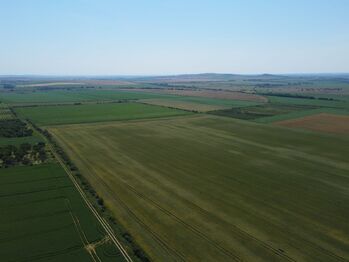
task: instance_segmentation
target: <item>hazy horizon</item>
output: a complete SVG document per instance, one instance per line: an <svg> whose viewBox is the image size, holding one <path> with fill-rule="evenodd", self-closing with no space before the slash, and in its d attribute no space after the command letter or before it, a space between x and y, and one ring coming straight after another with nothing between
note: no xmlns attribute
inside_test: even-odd
<svg viewBox="0 0 349 262"><path fill-rule="evenodd" d="M303 76L301 75L308 76L349 76L349 72L325 72L319 73L315 72L303 73L270 73L266 72L262 73L227 73L225 72L221 73L211 72L193 73L187 72L189 73L165 74L145 74L141 75L133 74L100 74L96 75L92 74L0 74L0 77L16 77L49 78L79 78L77 77L86 78L121 78L154 77L170 77L174 76L207 75L216 75L249 76L260 76L264 75L279 76Z"/></svg>
<svg viewBox="0 0 349 262"><path fill-rule="evenodd" d="M149 76L209 73L248 74L341 74L349 72L349 18L347 14L349 2L341 0L330 1L275 1L234 1L222 0L218 2L213 0L167 1L153 0L145 1L119 1L103 0L98 2L85 0L51 2L40 0L35 1L13 0L0 3L2 12L0 27L2 38L0 45L0 75L82 76Z"/></svg>

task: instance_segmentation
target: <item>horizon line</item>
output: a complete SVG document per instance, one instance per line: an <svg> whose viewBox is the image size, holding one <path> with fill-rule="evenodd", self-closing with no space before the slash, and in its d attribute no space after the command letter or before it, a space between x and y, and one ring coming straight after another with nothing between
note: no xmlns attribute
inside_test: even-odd
<svg viewBox="0 0 349 262"><path fill-rule="evenodd" d="M274 75L278 76L299 75L349 75L349 71L347 72L300 72L278 73L270 73L266 72L260 73L238 73L218 72L220 73L214 72L192 73L185 73L153 74L34 74L30 73L12 74L0 74L0 77L119 77L123 78L142 77L162 77L173 76L208 75L215 75L248 76L253 76Z"/></svg>

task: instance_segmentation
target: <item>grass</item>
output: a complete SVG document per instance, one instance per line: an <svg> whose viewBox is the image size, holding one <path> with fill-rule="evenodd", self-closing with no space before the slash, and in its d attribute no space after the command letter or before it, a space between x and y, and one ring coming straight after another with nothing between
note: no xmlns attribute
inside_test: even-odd
<svg viewBox="0 0 349 262"><path fill-rule="evenodd" d="M349 189L348 139L339 137L303 131L294 131L283 128L227 118L205 115L195 115L187 117L179 117L163 120L157 119L133 122L113 122L88 125L55 126L49 129L59 141L111 210L154 261L177 261L181 259L195 261L291 261L346 261L349 257L349 231L348 216Z"/></svg>
<svg viewBox="0 0 349 262"><path fill-rule="evenodd" d="M16 111L20 117L27 118L40 125L54 125L91 122L109 121L122 120L130 120L146 118L166 117L171 116L189 114L189 113L181 110L171 109L158 106L139 104L141 103L111 103L107 104L96 104L74 105L55 106L35 107L30 107L16 108Z"/></svg>
<svg viewBox="0 0 349 262"><path fill-rule="evenodd" d="M1 170L0 177L0 207L2 211L0 218L0 254L2 261L30 261L34 260L53 261L93 261L84 246L88 243L96 243L105 237L105 233L101 229L95 218L87 208L66 174L58 165L52 163L29 167L17 167ZM123 261L114 247L114 256L108 256L104 253L99 253L100 259L104 261ZM107 243L100 246L108 245Z"/></svg>

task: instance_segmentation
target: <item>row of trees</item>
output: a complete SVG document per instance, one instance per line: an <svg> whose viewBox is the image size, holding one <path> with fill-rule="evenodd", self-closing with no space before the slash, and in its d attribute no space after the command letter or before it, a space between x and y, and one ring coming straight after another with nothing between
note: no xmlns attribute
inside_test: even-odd
<svg viewBox="0 0 349 262"><path fill-rule="evenodd" d="M5 146L0 148L0 167L5 167L5 168L18 165L30 165L42 163L47 160L47 156L45 148L45 142L39 142L39 143L32 145L28 143L24 143L18 146L10 145Z"/></svg>
<svg viewBox="0 0 349 262"><path fill-rule="evenodd" d="M262 95L270 96L283 97L293 98L310 99L314 100L316 99L320 100L335 101L339 101L335 99L334 98L324 97L317 97L306 95L295 94L285 93L270 93L272 92L266 93L260 93L260 92L257 94Z"/></svg>

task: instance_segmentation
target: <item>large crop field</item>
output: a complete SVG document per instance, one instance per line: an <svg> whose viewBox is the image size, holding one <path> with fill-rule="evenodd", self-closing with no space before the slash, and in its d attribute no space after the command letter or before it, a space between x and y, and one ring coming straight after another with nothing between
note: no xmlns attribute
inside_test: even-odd
<svg viewBox="0 0 349 262"><path fill-rule="evenodd" d="M155 119L132 122L115 122L59 126L49 128L74 162L104 199L107 206L154 261L325 261L347 261L349 257L349 190L348 139L303 131L295 131L280 127L222 117L203 115L195 115L165 119Z"/></svg>
<svg viewBox="0 0 349 262"><path fill-rule="evenodd" d="M62 90L42 91L0 92L0 102L17 105L46 104L69 103L77 102L100 101L123 100L130 100L141 99L154 98L171 97L167 95L155 94L140 92L124 91L102 90L95 89L91 90L74 90L70 91Z"/></svg>
<svg viewBox="0 0 349 262"><path fill-rule="evenodd" d="M28 167L17 167L1 170L0 179L0 253L1 261L103 261L124 261L120 253L110 242L95 218L87 207L62 168L54 163Z"/></svg>
<svg viewBox="0 0 349 262"><path fill-rule="evenodd" d="M248 101L231 100L211 99L195 97L184 97L179 96L175 97L158 99L143 99L138 101L142 103L156 105L186 110L193 111L201 112L205 112L226 109L240 107L246 107L256 105L260 104L259 103Z"/></svg>
<svg viewBox="0 0 349 262"><path fill-rule="evenodd" d="M157 105L167 107L180 109L185 110L201 112L206 112L215 110L226 109L230 107L220 105L204 104L197 103L170 99L145 99L143 100L139 100L140 103L155 105Z"/></svg>
<svg viewBox="0 0 349 262"><path fill-rule="evenodd" d="M123 120L130 120L146 118L168 117L171 116L189 114L188 112L180 110L167 108L153 105L148 105L137 103L110 103L106 104L91 104L75 105L53 106L29 107L16 108L16 112L23 118L27 118L40 125L53 125L77 123Z"/></svg>

